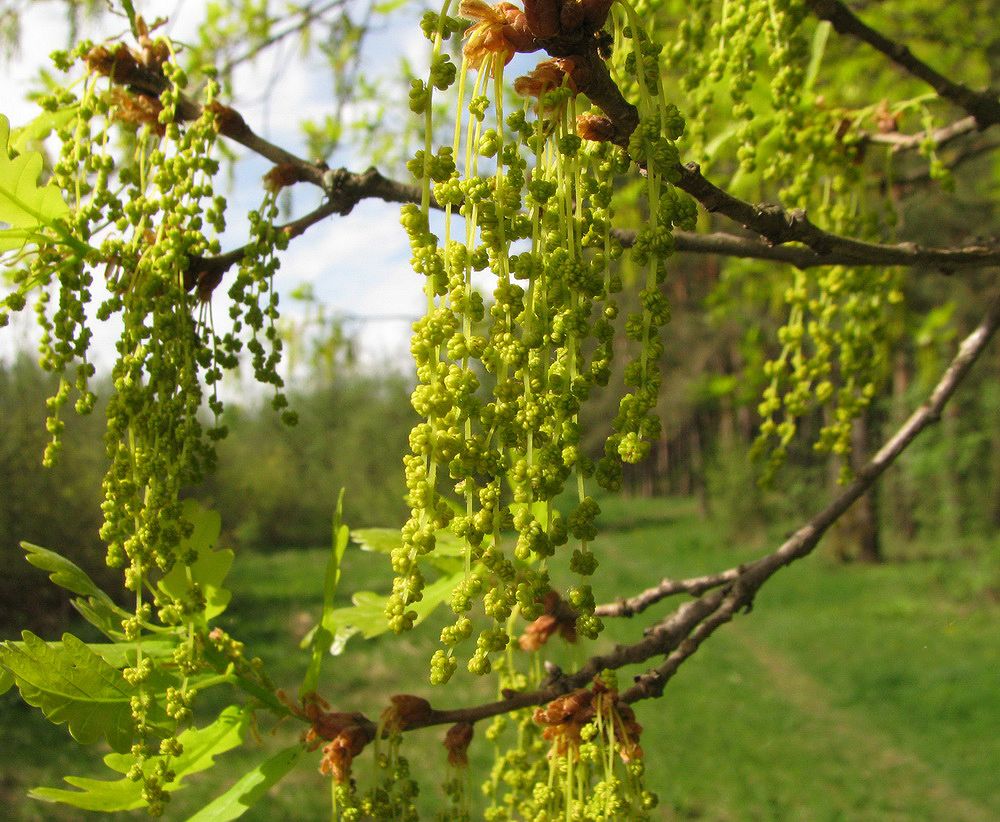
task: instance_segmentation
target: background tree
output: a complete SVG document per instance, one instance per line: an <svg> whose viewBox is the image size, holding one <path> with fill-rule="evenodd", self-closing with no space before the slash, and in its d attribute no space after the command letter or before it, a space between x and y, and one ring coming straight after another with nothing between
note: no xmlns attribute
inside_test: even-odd
<svg viewBox="0 0 1000 822"><path fill-rule="evenodd" d="M392 145L423 145L404 165L416 183L305 159L262 138L229 102L234 67L289 39L319 31L336 98L330 117L306 126L310 151L323 158L344 142L347 111L361 111L358 146L402 176L396 153L376 136L396 126L358 67L374 19L396 7L308 3L279 18L265 3L211 4L197 43L175 44L123 2L133 44L80 42L53 60L71 79L38 97L44 113L12 135L0 119L0 249L8 254L10 287L3 317L33 302L40 320L42 367L60 377L49 403L47 464L63 450L65 403L86 415L96 406L89 350L95 322L120 322L107 409L101 533L110 567L123 569L129 611L97 587L80 568L48 550L26 545L30 561L76 595L75 607L108 641L89 646L70 635L50 644L29 633L0 649L0 681L84 742L104 739L121 781L73 780L78 790L38 789L36 796L92 810L164 809L171 790L242 740L257 715L301 720L304 738L249 772L202 813L233 819L320 745L336 817L414 817L416 787L399 747L405 731L446 723L449 764L461 770L476 722L511 714L517 739L495 722L497 769L487 787L491 818L640 818L652 810L633 704L655 697L711 634L746 609L778 570L812 552L825 532L854 508L861 559L881 559L874 482L942 413L941 460L951 471L940 517L952 533L964 528L963 507L995 520L996 462L980 445L996 439L995 413L985 434L970 435L946 405L1000 324L1000 305L988 286L1000 249L963 220L937 221L944 191L960 215L964 187L988 202L996 176L989 131L999 123L994 43L968 40L989 4L954 4L934 20L935 50L905 48L909 25L928 31L922 7L886 3L859 16L838 0L726 3L526 2L522 8L469 1L419 19L432 53L427 78L406 76L408 107L424 121ZM320 622L303 640L312 660L296 697L275 688L262 665L216 622L231 595L222 585L233 554L217 547L219 518L187 498L227 451L214 445L245 426L225 410L218 388L224 372L248 364L284 424L304 423L305 438L267 434L275 461L257 486L229 477L210 496L253 491L257 505L228 526L245 541L302 540L318 510L292 484L309 474L315 435L346 395L341 387L296 402L279 367L285 345L274 278L287 246L370 197L401 204L415 272L425 277L426 315L414 324L416 379L404 486L409 518L400 531L363 530L354 539L390 558L395 578L387 596L361 595L349 610L333 606L348 534L338 503ZM756 500L739 455L750 437L766 482L784 482L793 469L841 483L776 550L719 572L662 582L598 605L591 581L602 557L596 492L677 486L711 508L711 488ZM498 700L446 710L412 694L394 694L378 719L333 709L318 695L322 659L352 636L407 631L447 600L453 613L431 662L431 682L497 672ZM214 186L232 144L272 162L241 245L223 250L229 208ZM572 669L541 663L550 638L596 641L609 619L636 617L666 597L691 598L611 650L597 645ZM238 697L203 724L193 710L208 689L234 690ZM280 214L288 189L314 186L322 202L305 213ZM302 531L261 532L253 515L272 503ZM370 744L377 750L374 785L355 781L351 762ZM380 400L379 426L406 424L395 387ZM920 469L894 487L895 510L909 511ZM455 816L471 814L462 779L445 783ZM958 276L968 283L969 299L933 310ZM670 309L712 301L711 315L688 311L671 335ZM963 480L962 463L994 477L989 489ZM54 158L43 186L41 146L51 134ZM363 424L343 430L352 445L374 433ZM925 400L908 416L902 410L920 382ZM877 450L872 441L886 418L897 424ZM628 686L615 671L643 664ZM370 447L350 461L355 481Z"/></svg>

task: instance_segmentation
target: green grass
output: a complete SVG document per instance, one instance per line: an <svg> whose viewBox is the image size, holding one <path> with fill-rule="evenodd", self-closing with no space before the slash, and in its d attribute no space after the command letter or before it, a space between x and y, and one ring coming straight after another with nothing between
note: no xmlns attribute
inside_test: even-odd
<svg viewBox="0 0 1000 822"><path fill-rule="evenodd" d="M924 546L908 550L912 558L876 567L837 564L822 551L782 572L759 593L753 612L722 628L679 672L660 701L638 705L650 778L662 799L663 819L746 820L1000 820L996 775L1000 754L1000 663L997 540L971 553ZM688 504L669 499L605 503L599 599L639 589L661 578L718 570L765 551L780 535L736 544L717 523L699 521ZM277 683L294 691L306 665L296 643L318 614L320 582L327 552L317 549L238 557L231 579L236 595L222 623L265 660ZM345 655L327 660L320 692L338 708L376 714L390 693L411 692L426 695L438 706L475 703L491 696L489 683L466 675L441 692L426 686L426 666L440 620L409 635L351 642ZM99 752L74 750L62 728L53 728L10 693L0 698L0 798L10 819L82 819L85 815L22 799L28 786L58 783L62 773L100 774ZM221 758L219 766L176 795L167 818L179 819L221 790L268 752L293 742L300 729L289 724L263 725L261 743ZM326 783L311 763L292 773L271 798L244 819L328 819ZM432 777L443 769L442 728L413 733L404 746L416 772L430 772L422 807L431 815L438 801ZM383 559L349 548L340 595L386 585ZM611 624L600 646L638 638L644 621ZM488 766L489 745L480 738L473 742L474 768ZM583 652L573 649L561 653L567 667ZM650 617L667 612L673 602L659 604ZM896 546L889 555L901 557L906 549Z"/></svg>

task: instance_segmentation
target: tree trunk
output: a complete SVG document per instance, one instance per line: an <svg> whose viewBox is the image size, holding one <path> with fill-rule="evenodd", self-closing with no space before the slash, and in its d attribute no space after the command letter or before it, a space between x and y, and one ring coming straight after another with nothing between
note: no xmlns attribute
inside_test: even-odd
<svg viewBox="0 0 1000 822"><path fill-rule="evenodd" d="M945 441L946 456L942 479L943 532L948 539L958 539L963 533L960 475L956 467L959 459L958 430L959 406L955 403L950 403L945 409L942 415L941 428Z"/></svg>
<svg viewBox="0 0 1000 822"><path fill-rule="evenodd" d="M890 472L886 479L886 491L889 496L893 522L897 530L908 542L916 538L918 529L916 520L914 516L915 496L911 477L908 472L906 462L901 460L897 467ZM891 414L893 425L897 426L903 422L908 414L906 402L910 384L910 374L906 357L901 351L897 356L894 363L892 383L892 409Z"/></svg>
<svg viewBox="0 0 1000 822"><path fill-rule="evenodd" d="M699 512L702 518L707 518L710 514L710 506L705 475L704 455L698 418L697 414L692 418L690 430L692 485L699 504Z"/></svg>
<svg viewBox="0 0 1000 822"><path fill-rule="evenodd" d="M669 438L666 425L663 425L657 442L655 459L658 493L664 496L669 496L672 491L670 472L670 453Z"/></svg>
<svg viewBox="0 0 1000 822"><path fill-rule="evenodd" d="M883 559L879 521L878 485L874 485L853 505L852 516L859 561L869 563L881 563ZM852 467L856 470L865 464L871 452L871 443L873 435L877 433L870 430L877 427L874 410L870 407L855 421L852 429L851 446Z"/></svg>

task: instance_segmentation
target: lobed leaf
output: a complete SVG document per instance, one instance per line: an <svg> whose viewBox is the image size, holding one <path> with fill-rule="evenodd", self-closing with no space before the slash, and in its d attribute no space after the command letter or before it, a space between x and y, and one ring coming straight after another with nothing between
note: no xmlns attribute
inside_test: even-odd
<svg viewBox="0 0 1000 822"><path fill-rule="evenodd" d="M120 673L101 656L76 637L68 633L63 635L61 643L48 643L30 632L25 630L22 643L7 641L0 645L0 664L13 678L25 702L41 709L47 719L55 724L66 723L72 737L82 744L89 744L103 739L116 751L128 750L134 737L130 700L132 690Z"/></svg>
<svg viewBox="0 0 1000 822"><path fill-rule="evenodd" d="M30 122L12 131L9 146L20 155L29 151L32 144L38 144L53 132L64 126L76 116L78 111L78 105L71 105L52 111L43 111Z"/></svg>
<svg viewBox="0 0 1000 822"><path fill-rule="evenodd" d="M35 237L41 229L68 213L69 209L58 188L50 183L43 186L37 185L43 164L42 155L38 152L27 151L11 159L9 146L10 132L9 120L0 113L0 223L6 224L0 231L0 252L20 248Z"/></svg>
<svg viewBox="0 0 1000 822"><path fill-rule="evenodd" d="M111 639L122 639L121 620L132 616L120 607L80 568L68 559L51 550L23 541L20 546L26 553L26 560L35 567L48 573L51 582L80 596L72 600L72 604L83 617Z"/></svg>
<svg viewBox="0 0 1000 822"><path fill-rule="evenodd" d="M127 612L115 605L109 596L78 566L70 560L51 550L23 541L20 546L26 553L25 559L35 567L48 573L51 582L71 592L84 597L92 598L119 611L123 615L128 616Z"/></svg>
<svg viewBox="0 0 1000 822"><path fill-rule="evenodd" d="M337 656L341 653L350 637L360 633L366 640L382 634L390 630L385 610L388 597L367 591L356 592L352 598L353 606L333 610L332 615L338 627L330 648L330 653ZM438 606L448 599L455 588L466 576L463 568L452 574L439 578L425 588L422 599L409 608L417 613L414 624L418 624L427 618Z"/></svg>
<svg viewBox="0 0 1000 822"><path fill-rule="evenodd" d="M344 489L341 489L333 518L332 529L331 552L325 573L323 595L323 608L320 623L310 635L311 656L309 664L300 689L301 695L315 692L323 659L327 649L333 641L337 627L333 606L336 590L339 584L341 563L350 538L349 529L342 521Z"/></svg>
<svg viewBox="0 0 1000 822"><path fill-rule="evenodd" d="M188 775L203 771L213 766L215 757L242 744L250 719L250 713L238 706L227 706L213 723L203 728L190 728L178 736L184 751L178 756L170 758L169 766L176 776L174 781L163 786L168 791L175 791L183 787L182 780ZM67 775L63 780L78 790L46 787L33 788L28 796L45 801L62 803L86 810L110 812L131 810L144 807L142 782L123 777L116 780L105 780ZM111 753L104 757L105 764L119 774L126 774L134 761L131 755ZM162 756L153 756L144 763L144 770L150 773Z"/></svg>
<svg viewBox="0 0 1000 822"><path fill-rule="evenodd" d="M351 531L351 538L364 550L389 555L393 549L400 547L402 540L399 528L368 528ZM446 529L436 531L435 540L434 556L464 557L465 551L465 542Z"/></svg>
<svg viewBox="0 0 1000 822"><path fill-rule="evenodd" d="M245 774L226 792L217 797L190 817L186 822L228 822L241 816L251 807L266 796L267 792L293 769L303 756L304 750L300 744L295 744L279 752Z"/></svg>
<svg viewBox="0 0 1000 822"><path fill-rule="evenodd" d="M234 553L231 549L214 550L221 528L221 518L219 514L202 506L198 502L189 499L183 502L182 517L194 526L191 536L181 541L178 551L182 554L194 550L197 559L189 567L178 563L158 582L158 587L170 596L180 599L188 596L189 580L199 584L206 601L204 616L206 623L221 614L227 607L232 595L222 584L232 565Z"/></svg>

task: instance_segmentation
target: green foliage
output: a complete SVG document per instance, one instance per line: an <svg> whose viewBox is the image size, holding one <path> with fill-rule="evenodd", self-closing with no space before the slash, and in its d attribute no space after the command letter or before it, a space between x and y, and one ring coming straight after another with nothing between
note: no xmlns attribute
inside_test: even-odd
<svg viewBox="0 0 1000 822"><path fill-rule="evenodd" d="M250 714L238 706L228 706L213 723L201 728L190 728L179 735L178 740L182 749L178 755L171 757L153 757L145 761L144 768L152 770L164 764L174 773L174 779L168 782L167 791L178 790L186 777L212 767L216 757L242 744L250 721ZM34 798L49 802L56 802L87 810L114 812L136 809L146 805L142 780L131 779L128 775L134 764L133 756L112 753L104 757L104 764L115 772L126 775L116 780L104 780L73 776L66 776L64 780L76 790L42 787L33 789L30 794Z"/></svg>
<svg viewBox="0 0 1000 822"><path fill-rule="evenodd" d="M465 545L461 538L448 530L440 530L435 535L435 550L432 554L419 557L418 561L445 571L453 571L456 566L452 560L466 557ZM355 529L351 533L351 538L362 550L374 552L390 557L392 552L399 549L401 541L398 529L382 528Z"/></svg>
<svg viewBox="0 0 1000 822"><path fill-rule="evenodd" d="M180 600L187 596L191 587L197 584L203 603L202 610L196 619L204 625L214 619L226 609L232 595L222 584L232 564L234 554L231 549L215 549L221 528L221 518L218 513L204 508L193 500L185 500L182 506L181 517L193 527L190 535L181 539L178 551L189 560L182 565L178 564L157 582L159 589L173 599Z"/></svg>
<svg viewBox="0 0 1000 822"><path fill-rule="evenodd" d="M72 600L72 604L86 619L106 636L112 639L120 639L124 636L121 632L121 619L129 614L121 608L74 563L53 551L26 542L21 544L27 555L26 559L32 565L49 573L49 579L55 584L81 596Z"/></svg>
<svg viewBox="0 0 1000 822"><path fill-rule="evenodd" d="M106 593L81 569L71 561L51 550L24 542L20 545L26 553L26 560L33 566L49 573L49 578L52 583L90 600L91 605L99 605L111 610L117 610L123 614L127 613L118 608Z"/></svg>
<svg viewBox="0 0 1000 822"><path fill-rule="evenodd" d="M259 801L299 763L304 753L301 745L295 744L280 751L240 777L229 790L212 800L189 818L186 822L226 822L238 818Z"/></svg>
<svg viewBox="0 0 1000 822"><path fill-rule="evenodd" d="M64 217L69 213L69 208L57 187L50 182L40 186L37 182L42 171L43 159L39 152L26 152L12 158L9 147L10 131L10 122L4 115L0 114L0 224L6 224L0 228L0 253L21 248L27 243L40 241L43 237L42 230L46 227L52 227L57 219Z"/></svg>
<svg viewBox="0 0 1000 822"><path fill-rule="evenodd" d="M300 696L315 693L323 659L327 654L336 634L337 622L333 614L333 604L341 574L341 563L349 542L350 530L342 521L344 489L341 489L333 518L331 551L324 576L323 595L323 607L320 621L312 635L310 646L310 663L300 689Z"/></svg>
<svg viewBox="0 0 1000 822"><path fill-rule="evenodd" d="M803 0L635 0L635 4L538 0L525 9L470 1L425 14L419 28L431 43L428 73L409 80L409 110L423 118L423 145L406 163L420 190L378 194L401 202L414 271L423 276L427 312L413 327L414 415L400 409L407 384L332 379L344 341L342 324L319 313L321 337L309 364L321 388L288 394L280 364L286 341L306 338L280 317L275 279L282 251L326 209L279 227L278 189L296 182L320 183L330 206L346 215L356 202L342 180L369 180L298 159L257 137L222 99L237 66L292 35L308 50L321 20L328 36L318 47L334 81L336 110L305 128L312 150L325 156L351 139L343 114L348 101L379 103L362 124L370 131L383 121L377 87L359 74L361 47L370 25L338 3L311 3L277 11L265 0L208 3L196 41L182 50L121 0L136 42L79 43L52 58L67 78L38 97L45 112L12 143L9 123L0 115L0 243L12 285L0 321L34 301L43 367L58 377L47 400L45 465L54 465L63 449L66 403L85 416L97 406L90 349L96 322L115 320L116 351L106 409L100 536L132 602L126 610L73 559L25 542L29 562L76 596L72 603L111 643L88 644L70 633L50 644L31 631L0 646L0 683L84 743L102 741L116 750L104 762L124 779L66 778L73 790L40 788L32 796L86 810L164 812L169 795L268 719L302 724L300 741L253 765L195 818L236 819L317 747L336 818L418 818L418 788L401 746L402 733L444 717L416 694L393 694L378 721L330 706L320 694L322 663L356 635L375 641L426 622L444 601L454 613L431 660L431 683L445 684L463 661L470 674L496 673L501 696L559 684L537 653L550 637L595 640L604 628L597 596L617 596L594 571L615 546L600 530L594 486L616 493L654 449L671 472L679 461L660 419L665 411L684 432L688 490L718 489L742 531L774 498L743 491L753 472L736 454L753 435L772 475L785 462L800 464L806 479L786 486L796 509L812 505L817 476L830 474L808 449L835 456L843 481L859 459L861 425L902 410L878 408L900 340L910 333L922 368L940 358L955 322L949 306L913 323L899 270L871 265L821 265L815 271L753 264L729 268L721 321L765 326L706 352L680 347L712 327L692 321L671 339L663 331L686 290L667 261L685 233L712 226L682 187L713 211L725 195L699 194L697 172L680 164L696 156L739 197L777 199L841 235L888 242L904 224L891 152L878 164L870 145L903 125L920 133L918 156L931 181L954 184L933 131L945 108L910 78L887 102L858 101L852 83L876 55L850 59ZM488 818L645 819L657 805L629 699L653 682L621 695L612 670L536 710L498 719L486 735L495 743ZM329 522L331 476L354 489L337 500L317 626L303 641L305 673L295 702L246 646L225 583L235 555L217 544L224 520L243 544L313 543ZM990 426L981 433L946 415L940 442L909 465L913 475L944 465L955 490L940 506L953 534L961 531L963 473L1000 475L1000 464L977 455L1000 440L994 389L974 412ZM232 210L217 190L224 137L280 163L267 174L260 207L245 214L246 243L231 254L221 252ZM367 528L354 534L367 553L388 555L394 581L354 587L351 607L337 603L350 532L343 519L406 522L399 533ZM225 372L240 368L243 352L277 417L227 412L217 388ZM512 83L504 72L513 55L543 47L555 55ZM451 773L444 785L455 822L472 817L463 779ZM459 723L446 736L450 765L463 767L472 726ZM217 331L208 302L227 279L230 324ZM374 784L359 789L352 763L373 742ZM410 428L403 487L383 481ZM53 134L58 150L44 187L39 142ZM225 519L189 498L222 457L220 472L195 492L217 501ZM698 359L664 394L669 365ZM667 661L683 661L699 644L694 633ZM403 13L392 0L371 6L370 15ZM216 447L231 431L243 435L243 445ZM727 602L697 630L715 630ZM625 665L622 648L595 663ZM706 432L717 423L720 447L705 446ZM613 228L629 223L637 228L629 242ZM989 47L969 65L987 71ZM675 555L671 575L693 558ZM700 373L722 360L721 376Z"/></svg>
<svg viewBox="0 0 1000 822"><path fill-rule="evenodd" d="M352 606L332 610L329 615L330 624L336 626L330 652L336 655L343 653L346 643L353 636L360 633L366 640L379 636L391 630L392 625L385 612L389 597L368 591L358 591L352 597ZM460 569L427 584L423 598L412 606L414 626L420 624L440 606L449 599L458 585L466 579L466 573Z"/></svg>
<svg viewBox="0 0 1000 822"><path fill-rule="evenodd" d="M80 744L89 744L102 739L118 752L128 751L135 734L130 701L134 691L119 672L72 634L64 634L61 643L47 643L30 632L24 631L22 643L7 641L0 646L0 664L12 675L25 702L42 710L46 717L55 724L67 724L70 733Z"/></svg>

